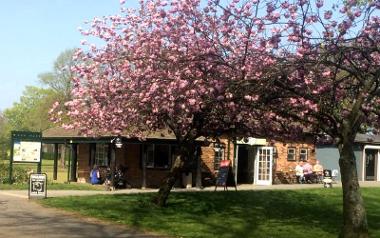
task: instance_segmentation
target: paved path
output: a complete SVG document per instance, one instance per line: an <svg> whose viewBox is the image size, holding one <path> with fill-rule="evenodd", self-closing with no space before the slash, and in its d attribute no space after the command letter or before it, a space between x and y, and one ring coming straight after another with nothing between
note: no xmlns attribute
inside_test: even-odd
<svg viewBox="0 0 380 238"><path fill-rule="evenodd" d="M155 237L151 235L141 234L134 231L128 230L125 227L99 221L95 219L85 218L51 208L45 208L34 202L27 199L26 191L7 191L0 191L0 237L19 238L33 238L37 237L44 238L76 238L93 237L97 238L126 237L137 237L142 238Z"/></svg>
<svg viewBox="0 0 380 238"><path fill-rule="evenodd" d="M157 189L125 189L121 190L112 191L92 190L47 190L47 197L73 196L78 196L91 195L104 194L108 195L113 194L129 194L142 193L157 192ZM267 186L244 184L237 187L238 190L269 190L304 189L317 188L321 188L324 186L321 184L284 184ZM27 199L28 197L28 192L25 190L0 190L0 198L4 195L20 198ZM194 188L186 189L173 189L174 192L183 192L206 191L214 191L214 186L210 187L207 187L203 189ZM380 187L380 182L370 181L363 182L359 182L361 187ZM341 187L340 182L333 184L333 187ZM223 187L218 187L217 191L223 191ZM228 190L234 190L234 187L229 187Z"/></svg>

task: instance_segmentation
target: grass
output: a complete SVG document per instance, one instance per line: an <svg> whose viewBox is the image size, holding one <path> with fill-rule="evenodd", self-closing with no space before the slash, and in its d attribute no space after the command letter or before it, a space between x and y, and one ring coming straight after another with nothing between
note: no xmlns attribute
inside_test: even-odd
<svg viewBox="0 0 380 238"><path fill-rule="evenodd" d="M90 184L74 183L67 183L67 174L68 168L62 168L58 166L57 180L53 180L53 166L54 160L42 160L41 172L47 174L48 183L47 184L49 190L104 190L104 186L94 186ZM23 190L28 189L28 184L27 183L23 184L0 184L0 190ZM28 164L24 163L22 164L18 163L13 165L15 170L17 167L22 168L29 170L34 170L34 172L37 172L37 164ZM0 163L4 164L9 165L9 160L0 160Z"/></svg>
<svg viewBox="0 0 380 238"><path fill-rule="evenodd" d="M54 162L55 161L51 160L44 159L43 161L42 159L41 171L42 173L46 173L47 175L48 181L49 181L53 182L53 166ZM54 182L61 183L67 182L68 169L67 166L64 168L58 166L57 176L57 180L54 181ZM18 163L14 163L13 165L14 169L18 167L23 168L29 171L32 170L37 173L37 164ZM4 164L9 165L9 160L0 160L0 163Z"/></svg>
<svg viewBox="0 0 380 238"><path fill-rule="evenodd" d="M341 202L342 192L338 187L333 189L282 190L223 192L199 192L171 193L168 208L158 208L150 203L153 194L115 195L103 195L80 197L72 197L50 198L40 201L44 205L56 207L93 217L108 220L135 228L151 231L176 237L218 237L223 238L246 237L290 237L294 238L303 237L337 237L341 225L342 201ZM380 237L380 188L362 188L367 210L370 233L370 237Z"/></svg>
<svg viewBox="0 0 380 238"><path fill-rule="evenodd" d="M104 190L104 186L94 186L90 184L74 183L54 183L48 182L47 187L48 190ZM0 184L0 190L27 190L28 188L28 184L11 184L13 185L7 184Z"/></svg>

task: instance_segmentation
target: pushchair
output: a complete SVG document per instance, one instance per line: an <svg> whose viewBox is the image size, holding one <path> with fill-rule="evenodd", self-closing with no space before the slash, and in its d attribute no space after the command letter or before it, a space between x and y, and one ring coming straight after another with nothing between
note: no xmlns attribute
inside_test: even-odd
<svg viewBox="0 0 380 238"><path fill-rule="evenodd" d="M332 184L333 180L332 179L332 175L331 170L326 169L324 170L323 171L323 181L322 179L324 187L325 188L332 188Z"/></svg>
<svg viewBox="0 0 380 238"><path fill-rule="evenodd" d="M127 188L131 188L131 186L127 181L125 178L125 173L123 172L127 169L119 167L114 171L113 175L110 168L107 168L107 172L105 182L105 190L109 191L111 190Z"/></svg>

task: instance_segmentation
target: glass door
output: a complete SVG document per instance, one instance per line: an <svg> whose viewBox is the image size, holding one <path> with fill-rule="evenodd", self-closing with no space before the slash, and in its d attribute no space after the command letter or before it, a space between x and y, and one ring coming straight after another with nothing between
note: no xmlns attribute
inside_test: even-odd
<svg viewBox="0 0 380 238"><path fill-rule="evenodd" d="M255 164L256 171L255 172L255 184L260 185L271 185L272 183L272 176L273 156L273 147L258 147L256 155Z"/></svg>

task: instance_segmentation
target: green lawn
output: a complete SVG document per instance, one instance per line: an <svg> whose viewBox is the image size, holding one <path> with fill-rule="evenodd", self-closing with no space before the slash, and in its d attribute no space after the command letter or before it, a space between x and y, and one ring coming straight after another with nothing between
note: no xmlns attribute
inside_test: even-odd
<svg viewBox="0 0 380 238"><path fill-rule="evenodd" d="M104 186L95 186L90 184L74 183L50 183L50 181L47 185L47 189L50 190L104 190ZM0 184L0 190L27 190L28 188L28 184L11 184L13 185L7 184Z"/></svg>
<svg viewBox="0 0 380 238"><path fill-rule="evenodd" d="M72 183L67 183L67 173L68 169L59 167L58 168L57 180L53 180L53 166L54 160L42 160L41 172L42 172L47 174L48 184L48 189L55 190L104 190L104 186L94 186L90 184ZM27 182L23 184L19 184L15 183L11 185L9 184L4 184L0 183L0 190L13 190L28 189L28 185ZM37 173L37 164L18 163L13 165L14 172L18 168L22 168L28 171L32 170ZM0 160L0 163L6 165L7 170L4 174L8 177L8 173L9 160Z"/></svg>
<svg viewBox="0 0 380 238"><path fill-rule="evenodd" d="M168 208L160 208L153 206L150 202L152 194L119 195L105 195L82 197L49 198L40 202L48 206L58 207L86 215L116 222L140 229L178 237L217 237L224 238L247 237L290 237L294 238L301 237L337 237L341 223L341 189L282 190L223 192L199 192L171 193ZM367 208L370 232L370 237L380 237L380 188L363 188L363 193Z"/></svg>
<svg viewBox="0 0 380 238"><path fill-rule="evenodd" d="M46 173L49 181L53 181L53 167L54 161L52 160L42 160L41 172ZM67 177L68 171L67 166L64 168L58 166L57 180L53 182L55 182L62 183L67 182ZM32 170L37 173L37 164L29 163L14 163L13 165L13 169L19 168L23 168L29 171ZM0 163L5 164L8 169L9 164L9 160L0 160Z"/></svg>

